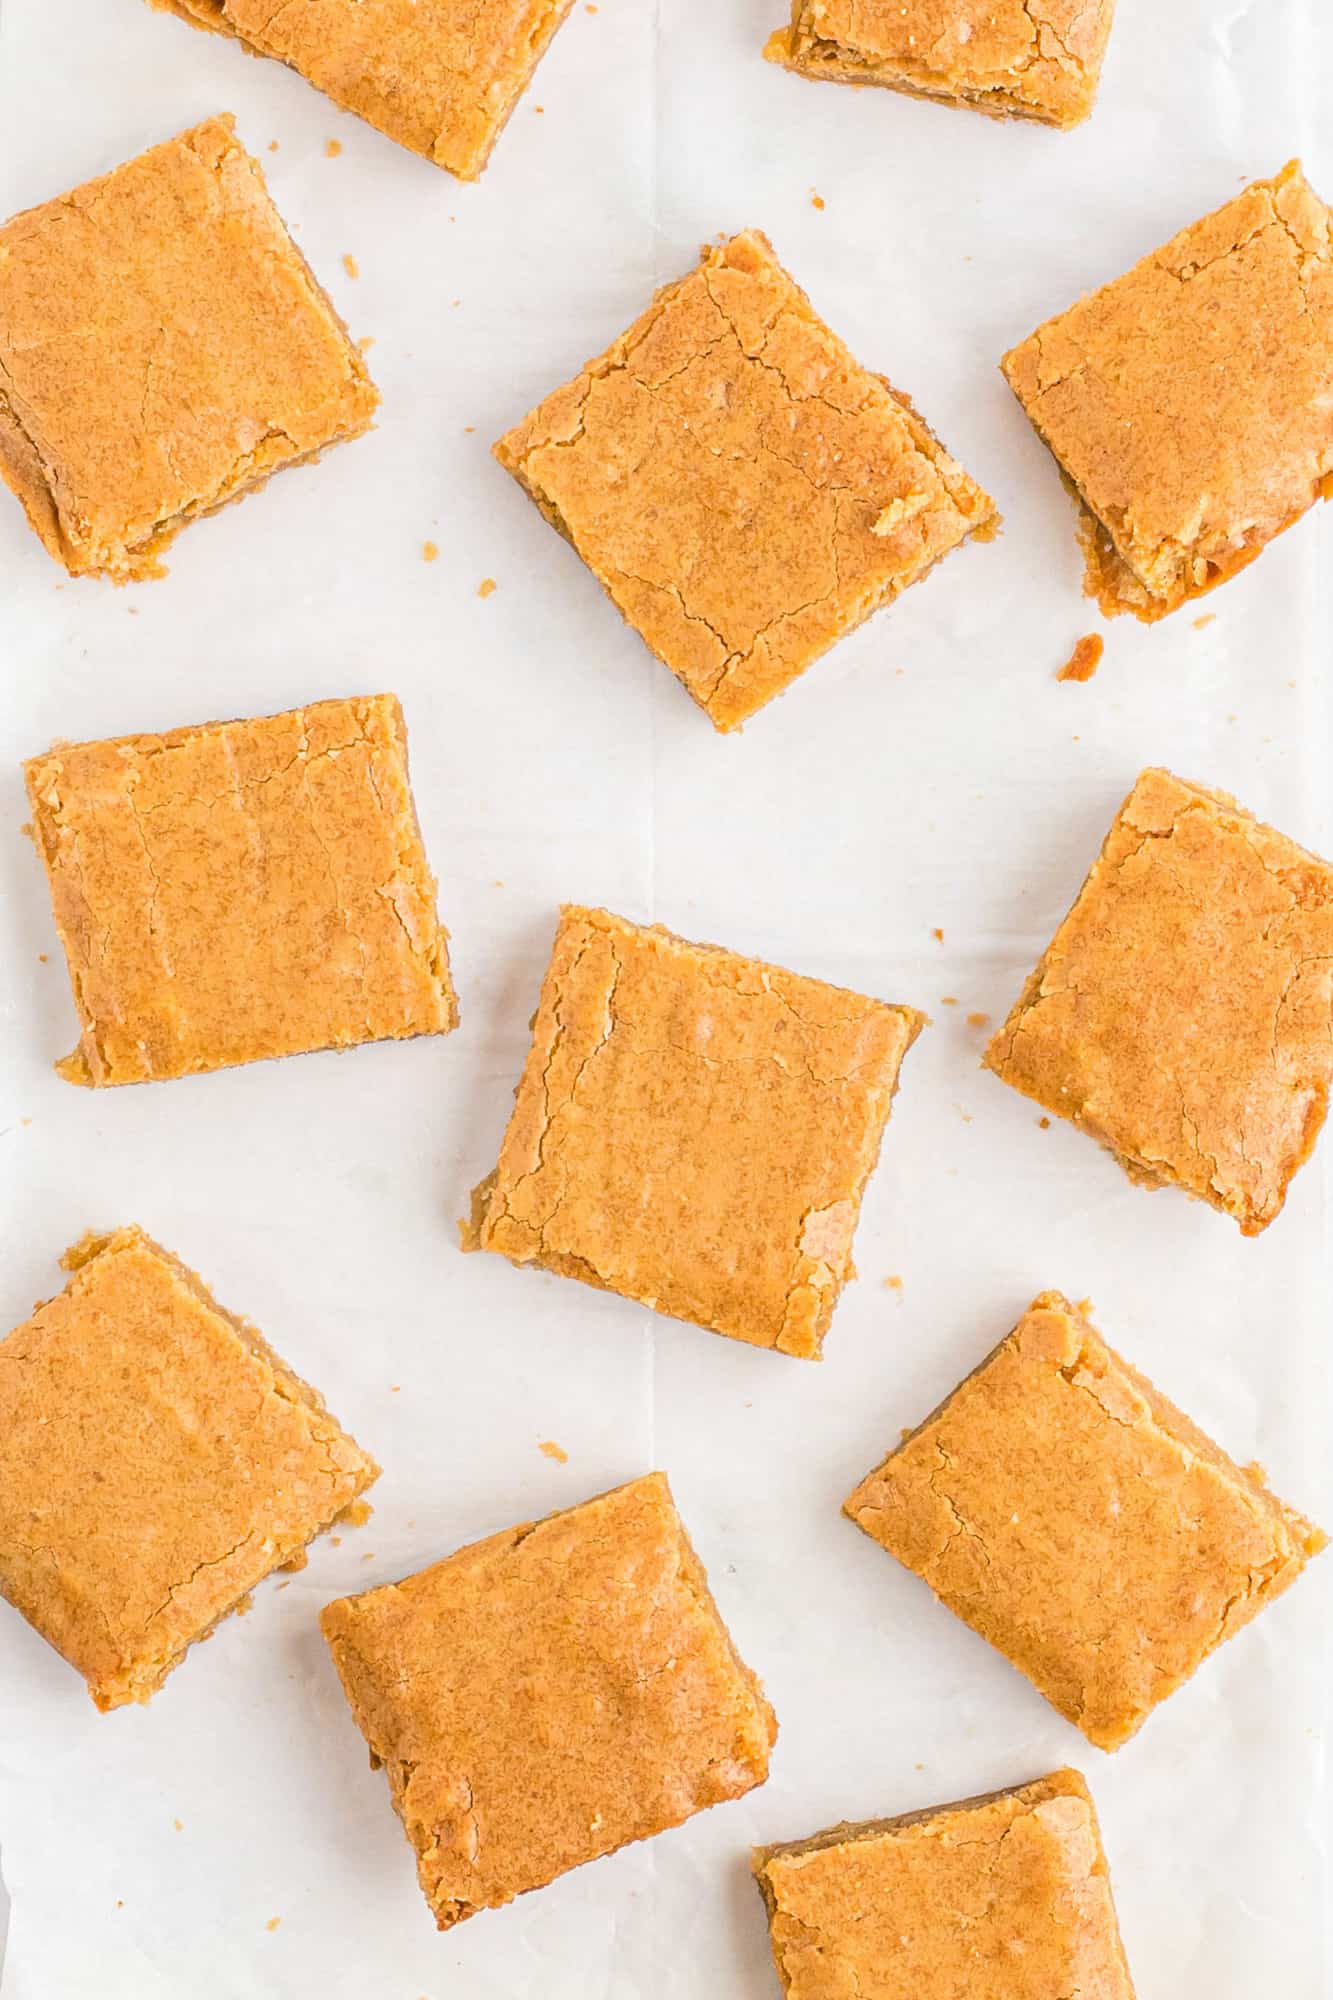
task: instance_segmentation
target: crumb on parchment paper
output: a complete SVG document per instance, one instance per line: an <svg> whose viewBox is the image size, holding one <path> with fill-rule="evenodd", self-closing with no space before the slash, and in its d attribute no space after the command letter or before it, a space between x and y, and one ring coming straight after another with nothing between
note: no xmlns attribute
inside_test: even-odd
<svg viewBox="0 0 1333 2000"><path fill-rule="evenodd" d="M1077 641L1069 658L1055 676L1058 681L1087 682L1095 674L1104 652L1104 641L1100 634L1086 634Z"/></svg>
<svg viewBox="0 0 1333 2000"><path fill-rule="evenodd" d="M563 1464L568 1462L569 1454L557 1442L548 1439L540 1442L538 1446L539 1451L546 1456Z"/></svg>

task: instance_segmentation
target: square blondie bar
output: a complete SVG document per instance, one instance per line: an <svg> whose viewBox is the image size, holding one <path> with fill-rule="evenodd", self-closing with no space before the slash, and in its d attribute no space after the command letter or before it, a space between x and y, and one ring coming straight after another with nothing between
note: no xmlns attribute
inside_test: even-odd
<svg viewBox="0 0 1333 2000"><path fill-rule="evenodd" d="M458 1018L443 929L413 807L401 710L395 696L331 700L276 716L58 747L25 766L34 822L81 1025L79 1048L58 1067L69 1081L100 1086L176 1077L270 1057L450 1030Z"/></svg>
<svg viewBox="0 0 1333 2000"><path fill-rule="evenodd" d="M1244 811L1228 796L1151 768L1142 773L1114 820L1101 854L983 1060L1001 1079L1102 1142L1136 1182L1177 1186L1233 1217L1247 1236L1259 1233L1278 1216L1294 1173L1310 1155L1324 1121L1333 1074L1333 867Z"/></svg>
<svg viewBox="0 0 1333 2000"><path fill-rule="evenodd" d="M734 729L782 690L833 643L921 577L949 550L999 525L995 504L948 455L905 397L860 365L817 315L761 234L750 230L704 252L699 269L664 289L630 330L494 445L495 456L575 548L631 625L721 731Z"/></svg>
<svg viewBox="0 0 1333 2000"><path fill-rule="evenodd" d="M574 1277L734 1338L816 1359L842 1287L853 1272L851 1249L863 1189L877 1158L903 1058L923 1023L919 1014L596 910L570 906L562 913L533 1028L532 1044L496 1170L476 1190L463 1244Z"/></svg>
<svg viewBox="0 0 1333 2000"><path fill-rule="evenodd" d="M1264 1609L1326 1544L1324 1533L1269 1492L1257 1468L1241 1468L1104 1342L1082 1311L1053 1291L1039 1296L1007 1339L849 1496L844 1510L868 1535L927 1582L937 1597L1013 1663L1095 1746L1112 1751L1133 1736L1156 1706L1185 1683L1212 1652Z"/></svg>
<svg viewBox="0 0 1333 2000"><path fill-rule="evenodd" d="M568 14L573 0L289 0L276 8L270 0L149 0L196 26L232 36L253 54L274 57L291 67L340 107L359 116L392 139L465 180L476 179L552 36Z"/></svg>
<svg viewBox="0 0 1333 2000"><path fill-rule="evenodd" d="M104 574L119 582L162 574L158 556L185 523L261 486L272 473L366 430L379 400L360 353L291 239L266 192L261 169L236 140L231 118L219 116L0 227L0 470L47 549L72 575Z"/></svg>
<svg viewBox="0 0 1333 2000"><path fill-rule="evenodd" d="M63 1260L73 1274L65 1290L0 1342L0 1592L84 1678L99 1710L148 1700L186 1653L275 1568L301 1566L306 1545L347 1510L379 1470L329 1414L317 1392L293 1374L251 1326L220 1309L196 1275L134 1227L83 1239Z"/></svg>
<svg viewBox="0 0 1333 2000"><path fill-rule="evenodd" d="M701 1808L739 1797L765 1780L776 1723L758 1682L732 1647L663 1475L657 1472L545 1519L489 1537L396 1584L329 1604L320 1622L374 1766L383 1765L418 1866L420 1884L441 1930L548 1883L567 1870L679 1824Z"/></svg>
<svg viewBox="0 0 1333 2000"><path fill-rule="evenodd" d="M1093 107L1116 0L954 0L793 0L791 24L771 35L763 53L770 60L811 79L883 86L913 96L978 110L998 118L1024 118L1067 129L1084 121Z"/></svg>
<svg viewBox="0 0 1333 2000"><path fill-rule="evenodd" d="M1011 1789L889 1819L841 1825L813 1837L756 1850L752 1865L768 1911L774 1961L788 2000L900 2000L1051 2000L1074 1994L1081 2000L1134 2000L1095 1812L1082 1776L1068 1768Z"/></svg>
<svg viewBox="0 0 1333 2000"><path fill-rule="evenodd" d="M1004 375L1076 497L1086 564L1085 590L1108 616L1127 611L1151 623L1236 574L1333 487L1333 251L1329 212L1293 161L1276 178L1255 184L1136 264L1128 273L1051 319L1003 358Z"/></svg>

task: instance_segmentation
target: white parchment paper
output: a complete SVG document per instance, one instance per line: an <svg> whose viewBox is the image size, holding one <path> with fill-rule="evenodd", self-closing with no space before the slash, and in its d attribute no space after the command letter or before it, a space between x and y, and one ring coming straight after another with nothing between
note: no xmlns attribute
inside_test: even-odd
<svg viewBox="0 0 1333 2000"><path fill-rule="evenodd" d="M292 74L126 0L0 0L0 214L41 201L217 109L233 109L308 257L369 351L385 400L377 432L182 536L166 581L127 590L64 580L5 497L0 507L1 1325L59 1286L56 1256L87 1228L138 1219L253 1319L385 1465L373 1519L195 1651L150 1707L97 1716L73 1673L0 1606L0 1846L12 1910L2 2000L765 2000L777 1992L747 1846L971 1793L1074 1761L1095 1789L1140 2000L1319 2000L1326 1994L1323 1779L1333 1568L1328 1559L1108 1758L838 1514L848 1488L1050 1285L1093 1297L1104 1332L1242 1460L1263 1461L1280 1493L1331 1522L1327 1175L1318 1161L1297 1178L1285 1215L1255 1243L1201 1205L1133 1189L1104 1154L978 1070L976 1012L1001 1017L1075 891L1122 794L1148 761L1225 788L1317 850L1333 850L1327 562L1333 519L1312 516L1204 606L1149 631L1118 620L1093 683L1058 686L1053 671L1089 628L1068 501L994 364L1032 326L1295 152L1333 193L1333 23L1324 0L1121 0L1095 118L1070 137L789 78L758 57L783 0L578 0L478 187L462 187L335 110ZM455 1246L454 1219L495 1157L562 898L594 901L927 1010L935 1022L911 1054L822 1368L787 1362ZM900 383L1005 511L1004 538L957 554L734 738L718 739L487 452L491 439L620 330L711 233L757 223L856 354ZM153 729L385 687L404 699L420 815L453 939L464 1024L448 1039L291 1060L172 1084L88 1095L53 1076L75 1027L16 765L54 739ZM440 1938L433 1930L381 1775L370 1772L314 1622L319 1604L658 1465L666 1467L740 1649L764 1677L783 1727L767 1787Z"/></svg>

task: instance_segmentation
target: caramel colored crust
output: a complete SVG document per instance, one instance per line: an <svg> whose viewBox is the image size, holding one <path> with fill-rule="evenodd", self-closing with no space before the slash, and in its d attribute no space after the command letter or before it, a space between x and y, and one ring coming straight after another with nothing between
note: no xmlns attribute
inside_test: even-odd
<svg viewBox="0 0 1333 2000"><path fill-rule="evenodd" d="M187 1651L274 1569L299 1564L306 1544L335 1520L378 1475L378 1468L326 1411L321 1397L288 1369L250 1325L221 1311L199 1279L135 1228L85 1238L63 1261L73 1274L64 1291L0 1343L0 1591L84 1678L99 1709L146 1701Z"/></svg>
<svg viewBox="0 0 1333 2000"><path fill-rule="evenodd" d="M458 1020L444 931L435 914L435 885L420 841L408 778L405 728L395 696L333 700L281 715L57 748L25 766L34 819L81 1024L80 1046L60 1067L70 1081L102 1086L170 1078L265 1058L449 1030Z"/></svg>
<svg viewBox="0 0 1333 2000"><path fill-rule="evenodd" d="M771 36L763 51L768 59L812 79L883 86L907 94L978 110L998 118L1025 118L1067 129L1083 121L1092 109L1114 11L1114 0L963 0L805 0L794 0L791 25Z"/></svg>
<svg viewBox="0 0 1333 2000"><path fill-rule="evenodd" d="M441 1929L549 1882L569 1869L678 1824L706 1806L738 1797L765 1780L777 1724L758 1684L731 1645L662 1474L658 1472L568 1510L481 1541L402 1582L327 1605L320 1619L347 1697L376 1764L385 1766L394 1801L416 1855L421 1885Z"/></svg>
<svg viewBox="0 0 1333 2000"><path fill-rule="evenodd" d="M601 912L571 906L563 911L534 1024L533 1041L496 1171L477 1189L464 1247L486 1249L612 1290L664 1313L758 1345L817 1359L842 1285L853 1273L851 1248L862 1192L877 1158L902 1060L923 1023L918 1014Z"/></svg>
<svg viewBox="0 0 1333 2000"><path fill-rule="evenodd" d="M1068 1118L1113 1151L1134 1180L1177 1186L1234 1217L1245 1235L1259 1234L1280 1212L1292 1176L1309 1156L1324 1121L1333 1071L1333 867L1251 817L1227 796L1148 769L1123 804L1083 888L984 1058L995 1074L1054 1113Z"/></svg>
<svg viewBox="0 0 1333 2000"><path fill-rule="evenodd" d="M845 2000L845 1996L910 1995L922 2000L1043 2000L1076 1993L1080 2000L1134 2000L1094 1809L1081 1775L1067 1768L1020 1787L897 1818L838 1826L809 1839L756 1850L753 1868L768 1911L775 1964L789 2000Z"/></svg>
<svg viewBox="0 0 1333 2000"><path fill-rule="evenodd" d="M209 121L0 228L0 471L51 554L72 574L101 573L121 582L160 574L159 554L186 522L258 487L275 471L367 430L378 399L362 359L268 200L260 169L234 138L229 116Z"/></svg>
<svg viewBox="0 0 1333 2000"><path fill-rule="evenodd" d="M1188 1680L1206 1657L1290 1584L1327 1541L1321 1530L1272 1495L1255 1469L1241 1469L1112 1349L1069 1301L1053 1292L1040 1295L1016 1328L954 1394L857 1488L844 1507L859 1527L927 1582L938 1597L1009 1659L1096 1746L1111 1751L1133 1736L1154 1707Z"/></svg>
<svg viewBox="0 0 1333 2000"><path fill-rule="evenodd" d="M699 269L661 291L636 325L494 446L495 456L573 545L627 619L721 730L732 730L782 690L835 641L921 576L970 535L999 524L994 504L946 453L904 397L860 366L817 316L761 234L749 231L705 252Z"/></svg>
<svg viewBox="0 0 1333 2000"><path fill-rule="evenodd" d="M1150 623L1237 573L1333 486L1333 251L1329 213L1292 161L1275 179L1257 182L1222 208L1186 229L1119 279L1047 322L1003 359L1003 372L1079 501L1087 590L1108 616L1127 611Z"/></svg>
<svg viewBox="0 0 1333 2000"><path fill-rule="evenodd" d="M275 9L272 0L149 0L196 26L232 35L253 53L281 59L342 108L358 115L392 139L465 180L476 179L553 34L568 14L572 0L290 0Z"/></svg>

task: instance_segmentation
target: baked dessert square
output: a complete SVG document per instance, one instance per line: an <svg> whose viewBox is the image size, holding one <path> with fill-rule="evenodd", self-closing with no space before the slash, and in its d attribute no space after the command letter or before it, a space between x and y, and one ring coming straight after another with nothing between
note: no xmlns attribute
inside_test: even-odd
<svg viewBox="0 0 1333 2000"><path fill-rule="evenodd" d="M1245 1235L1259 1234L1278 1215L1294 1173L1310 1155L1324 1120L1333 1072L1333 867L1245 812L1231 797L1151 768L1142 773L1118 813L1091 873L983 1060L1002 1080L1100 1140L1138 1183L1176 1186L1234 1217Z"/></svg>
<svg viewBox="0 0 1333 2000"><path fill-rule="evenodd" d="M360 354L273 207L259 166L237 141L230 116L209 120L72 192L19 215L0 228L0 471L50 553L73 575L104 574L119 582L163 574L158 556L186 522L260 487L271 474L367 430L379 399Z"/></svg>
<svg viewBox="0 0 1333 2000"><path fill-rule="evenodd" d="M57 1067L70 1082L99 1086L172 1078L266 1058L450 1030L458 1021L447 950L410 790L404 720L396 696L329 700L280 715L56 747L25 765L36 843L44 861L81 1027L78 1048Z"/></svg>
<svg viewBox="0 0 1333 2000"><path fill-rule="evenodd" d="M1156 1706L1188 1680L1207 1657L1289 1586L1328 1539L1312 1523L1270 1493L1257 1466L1240 1467L1103 1341L1082 1310L1052 1291L1040 1295L1007 1338L848 1498L844 1510L868 1535L929 1584L938 1598L1011 1661L1096 1747L1112 1751L1133 1736Z"/></svg>
<svg viewBox="0 0 1333 2000"><path fill-rule="evenodd" d="M846 83L880 85L906 94L981 111L995 117L1027 119L1066 129L1083 122L1093 107L1116 0L958 0L793 0L791 24L769 37L765 57L806 77Z"/></svg>
<svg viewBox="0 0 1333 2000"><path fill-rule="evenodd" d="M1108 616L1126 612L1151 623L1233 576L1333 488L1333 254L1329 211L1293 162L1186 229L1113 282L1051 319L1003 358L1004 374L1075 497L1086 567L1085 590Z"/></svg>
<svg viewBox="0 0 1333 2000"><path fill-rule="evenodd" d="M533 1025L533 1039L497 1167L477 1188L462 1242L589 1283L731 1337L806 1358L817 1358L843 1283L855 1273L850 1254L862 1193L876 1161L903 1057L923 1024L920 1014L599 911L570 905L563 910Z"/></svg>
<svg viewBox="0 0 1333 2000"><path fill-rule="evenodd" d="M251 1325L219 1308L199 1278L134 1227L84 1238L62 1261L73 1274L64 1290L0 1342L0 1592L85 1680L100 1710L148 1700L183 1656L275 1569L302 1567L306 1545L345 1512L378 1475L378 1467L338 1425L315 1390L295 1376Z"/></svg>
<svg viewBox="0 0 1333 2000"><path fill-rule="evenodd" d="M735 728L783 689L834 642L921 577L950 549L999 525L994 503L948 455L905 397L861 366L819 318L760 233L750 230L704 252L698 269L662 290L632 328L494 445L494 455L575 548L630 624L722 732Z"/></svg>
<svg viewBox="0 0 1333 2000"><path fill-rule="evenodd" d="M758 1849L752 1864L768 1910L774 1959L788 2000L911 1995L922 2000L1052 2000L1067 1993L1085 2000L1134 2000L1093 1804L1081 1775L1066 1768L1012 1789L889 1819L841 1825L806 1840Z"/></svg>
<svg viewBox="0 0 1333 2000"><path fill-rule="evenodd" d="M290 0L276 9L270 0L149 0L196 26L235 37L253 54L274 57L290 66L342 108L359 116L393 140L465 180L476 179L552 36L568 13L573 0Z"/></svg>
<svg viewBox="0 0 1333 2000"><path fill-rule="evenodd" d="M417 1863L420 1884L441 1930L548 1883L570 1869L677 1825L704 1807L739 1797L765 1780L777 1724L758 1683L733 1648L662 1474L656 1472L577 1506L480 1541L396 1584L328 1604L320 1618L343 1687L376 1767L383 1765Z"/></svg>

